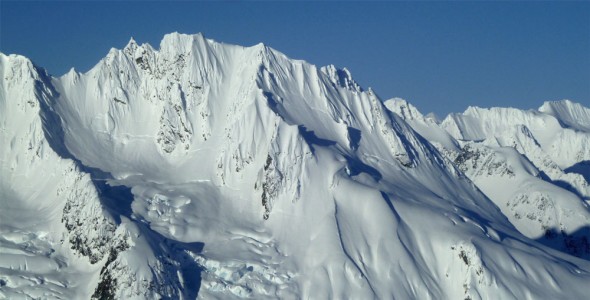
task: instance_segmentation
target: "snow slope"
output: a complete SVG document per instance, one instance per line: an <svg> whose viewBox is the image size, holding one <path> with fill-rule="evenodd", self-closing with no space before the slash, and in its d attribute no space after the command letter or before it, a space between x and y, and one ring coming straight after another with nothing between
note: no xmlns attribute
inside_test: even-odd
<svg viewBox="0 0 590 300"><path fill-rule="evenodd" d="M539 109L539 111L553 116L560 121L563 127L570 128L586 132L590 132L590 109L578 103L573 102L569 100L563 100L561 101L555 101L545 102Z"/></svg>
<svg viewBox="0 0 590 300"><path fill-rule="evenodd" d="M401 116L371 90L364 91L346 71L330 66L321 68L288 57L262 44L246 47L222 44L201 36L172 33L164 37L158 50L132 40L121 50L113 49L88 73L71 72L55 79L23 57L1 55L2 78L0 104L2 170L0 183L3 205L1 224L0 295L11 298L40 295L47 298L241 298L469 298L583 298L590 273L590 263L532 240L531 233L521 229L494 199L481 192L444 150L462 151L464 127L451 131L427 118ZM524 162L518 172L530 174L536 167ZM38 145L43 145L41 157L36 156ZM492 132L481 129L472 135ZM574 160L564 157L560 164Z"/></svg>
<svg viewBox="0 0 590 300"><path fill-rule="evenodd" d="M440 125L425 119L412 105L401 99L393 99L385 102L387 106L408 121L416 131L424 136L435 145L468 177L497 205L519 231L527 236L538 240L556 249L584 258L590 257L590 233L588 229L590 218L587 201L588 197L587 191L588 183L584 177L579 174L562 170L537 140L546 139L543 135L560 136L571 134L570 126L555 126L567 122L578 128L590 119L583 114L585 107L568 101L546 103L543 107L551 106L556 111L569 111L568 116L577 115L569 121L562 121L557 114L547 114L542 110L525 112L514 109L485 109L470 108L463 114L450 115ZM576 136L580 139L569 139L560 145L563 152L570 153L583 150L587 133L579 131ZM442 144L441 140L449 139L449 134L459 138ZM413 111L412 115L403 114L404 111ZM542 130L546 125L551 130ZM579 165L584 161L573 161ZM533 134L530 126L537 134ZM495 119L503 120L498 123ZM551 152L553 147L548 147Z"/></svg>

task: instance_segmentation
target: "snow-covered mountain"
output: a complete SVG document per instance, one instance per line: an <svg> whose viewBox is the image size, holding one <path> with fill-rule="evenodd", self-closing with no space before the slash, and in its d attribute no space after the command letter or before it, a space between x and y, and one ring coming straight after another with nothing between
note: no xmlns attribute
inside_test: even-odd
<svg viewBox="0 0 590 300"><path fill-rule="evenodd" d="M422 116L415 107L400 98L384 102L390 109L399 114L443 153L496 204L521 233L559 250L581 257L590 258L590 237L588 229L590 218L587 203L590 198L588 183L590 168L588 164L588 148L590 144L590 131L583 128L590 119L587 108L567 100L555 102L546 102L539 110L524 111L507 108L484 109L471 107L462 114L451 114L439 124ZM411 110L412 114L404 113Z"/></svg>
<svg viewBox="0 0 590 300"><path fill-rule="evenodd" d="M371 89L363 90L346 71L330 66L321 68L292 59L262 44L246 47L222 44L198 35L166 34L158 50L131 40L122 50L113 49L93 69L83 74L73 70L57 79L22 56L0 54L0 254L0 296L8 298L126 299L163 298L365 298L472 299L583 298L590 275L587 246L588 224L588 108L569 102L547 103L538 111L468 109L464 114L451 115L440 124L400 99L383 102Z"/></svg>

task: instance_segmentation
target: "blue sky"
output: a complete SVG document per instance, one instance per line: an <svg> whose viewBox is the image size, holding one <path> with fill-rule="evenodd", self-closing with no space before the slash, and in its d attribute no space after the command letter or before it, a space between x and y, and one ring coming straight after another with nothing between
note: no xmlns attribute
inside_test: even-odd
<svg viewBox="0 0 590 300"><path fill-rule="evenodd" d="M348 68L363 87L372 87L381 98L404 97L425 113L433 111L440 116L464 110L468 105L537 108L546 100L570 99L590 107L590 2L301 2L145 2L135 1L121 2L109 1L73 2L28 2L0 1L0 50L4 53L17 53L27 56L54 75L61 75L72 67L86 72L103 57L111 47L123 48L132 35L139 43L147 42L157 48L163 35L175 31L186 33L203 32L206 37L223 42L247 46L263 42L293 58L303 59L317 65L333 64Z"/></svg>

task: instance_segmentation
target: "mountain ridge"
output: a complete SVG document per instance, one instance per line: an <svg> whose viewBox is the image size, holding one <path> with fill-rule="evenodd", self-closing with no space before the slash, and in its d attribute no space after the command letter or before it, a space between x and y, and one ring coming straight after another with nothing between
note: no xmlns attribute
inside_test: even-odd
<svg viewBox="0 0 590 300"><path fill-rule="evenodd" d="M56 211L51 219L52 231L35 230L27 242L22 231L7 230L16 223L2 220L3 236L15 237L0 244L4 253L14 248L15 258L35 254L48 272L18 269L18 263L2 259L2 276L7 296L38 295L50 287L54 296L109 298L216 298L335 297L470 298L581 295L590 270L589 262L547 247L525 231L490 197L481 192L475 177L444 150L446 145L459 152L465 146L451 130L437 143L437 134L423 135L419 131L443 132L444 127L414 111L413 118L426 125L420 128L388 101L383 101L371 90L364 91L347 71L330 66L321 68L288 57L261 44L248 48L217 43L200 35L166 34L158 51L131 40L123 50L113 50L87 73L70 72L59 78L40 78L40 71L29 62L18 78L18 60L0 56L3 76L0 118L6 126L0 137L9 148L2 151L2 181L22 192L36 192L26 182L53 185L62 178L73 178L63 186L72 193L71 199L56 191L30 197L33 205L49 198ZM32 168L45 168L52 163L71 167L61 176L49 177L28 172ZM85 265L89 271L81 278L69 277L51 268L57 260L67 270ZM46 146L47 155L36 158L34 151L27 150L30 134ZM555 173L578 189L582 184L561 173L558 164ZM22 203L22 196L4 194L6 204ZM28 284L19 278L43 277L47 283ZM34 125L12 116L17 111ZM16 166L18 175L5 166L7 161ZM583 133L568 133L563 139Z"/></svg>

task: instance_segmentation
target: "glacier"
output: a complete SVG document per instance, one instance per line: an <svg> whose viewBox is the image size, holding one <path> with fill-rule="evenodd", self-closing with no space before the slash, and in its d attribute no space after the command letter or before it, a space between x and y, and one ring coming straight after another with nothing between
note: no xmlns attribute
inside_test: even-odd
<svg viewBox="0 0 590 300"><path fill-rule="evenodd" d="M263 44L247 47L219 43L202 35L166 34L158 49L132 40L122 49L113 49L86 74L73 70L57 78L21 55L0 55L0 298L89 299L385 298L406 299L582 299L590 276L589 212L590 109L570 101L547 102L537 110L469 107L464 113L452 114L441 121L422 114L404 99L383 100L371 89L363 89L346 69L319 67L289 57Z"/></svg>

